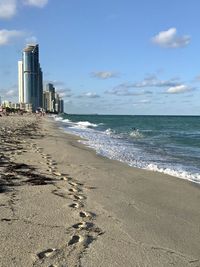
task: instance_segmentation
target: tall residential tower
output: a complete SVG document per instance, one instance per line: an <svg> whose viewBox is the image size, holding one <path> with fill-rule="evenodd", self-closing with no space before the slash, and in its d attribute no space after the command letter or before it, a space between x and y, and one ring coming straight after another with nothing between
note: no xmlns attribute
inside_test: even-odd
<svg viewBox="0 0 200 267"><path fill-rule="evenodd" d="M52 83L48 83L46 86L46 91L44 91L43 96L43 105L44 109L48 112L57 113L63 113L64 111L64 102L63 100L55 90L55 88L53 84Z"/></svg>
<svg viewBox="0 0 200 267"><path fill-rule="evenodd" d="M32 109L34 112L37 108L42 107L43 101L43 81L42 72L39 61L39 48L38 44L34 45L27 45L25 49L23 51L22 61L18 61L18 69L19 101L20 103L24 103L29 105L31 104L32 105Z"/></svg>

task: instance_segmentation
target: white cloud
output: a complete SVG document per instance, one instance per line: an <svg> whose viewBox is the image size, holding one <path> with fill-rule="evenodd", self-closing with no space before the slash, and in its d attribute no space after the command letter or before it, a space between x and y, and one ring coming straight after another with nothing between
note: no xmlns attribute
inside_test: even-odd
<svg viewBox="0 0 200 267"><path fill-rule="evenodd" d="M91 73L92 77L93 77L105 80L106 79L108 79L118 77L118 73L110 71L100 71L98 72L93 72Z"/></svg>
<svg viewBox="0 0 200 267"><path fill-rule="evenodd" d="M56 88L56 92L58 92L59 96L63 98L68 97L74 96L73 95L71 91L71 89L67 88L64 89L59 89L57 90Z"/></svg>
<svg viewBox="0 0 200 267"><path fill-rule="evenodd" d="M47 6L48 0L24 0L24 4L26 5L33 6L41 8L43 8L46 4Z"/></svg>
<svg viewBox="0 0 200 267"><path fill-rule="evenodd" d="M11 89L7 91L5 95L9 97L15 97L19 94L18 93L17 89Z"/></svg>
<svg viewBox="0 0 200 267"><path fill-rule="evenodd" d="M20 7L21 3L22 4L35 7L42 8L46 5L48 4L48 0L0 0L0 19L9 19L16 15L18 6Z"/></svg>
<svg viewBox="0 0 200 267"><path fill-rule="evenodd" d="M2 29L1 31L0 29L0 46L5 45L6 45L12 42L14 38L15 39L21 37L25 34L23 31L11 30Z"/></svg>
<svg viewBox="0 0 200 267"><path fill-rule="evenodd" d="M18 95L18 86L15 84L7 88L0 88L1 94L1 95L4 99L7 98L10 100L12 99L12 100L16 98Z"/></svg>
<svg viewBox="0 0 200 267"><path fill-rule="evenodd" d="M187 46L190 42L191 39L190 36L186 35L180 36L177 35L177 31L176 28L171 28L167 30L159 32L157 35L152 38L152 42L162 47L169 48L176 48L183 47Z"/></svg>
<svg viewBox="0 0 200 267"><path fill-rule="evenodd" d="M119 96L133 96L148 95L152 94L152 92L147 90L134 91L130 91L130 89L126 87L126 85L124 86L123 84L118 86L110 90L105 91L106 94L109 94Z"/></svg>
<svg viewBox="0 0 200 267"><path fill-rule="evenodd" d="M91 92L88 92L84 93L78 96L78 98L85 98L83 97L88 98L101 98L99 97L101 96L96 93Z"/></svg>
<svg viewBox="0 0 200 267"><path fill-rule="evenodd" d="M161 88L172 87L180 85L180 82L177 81L177 79L161 80L160 80L154 75L150 75L152 76L149 76L140 81L131 83L123 83L115 87L110 90L108 90L104 93L120 96L130 96L149 95L153 93L148 89L151 88ZM140 89L136 91L132 91L135 89ZM147 90L145 90L143 89L147 88Z"/></svg>
<svg viewBox="0 0 200 267"><path fill-rule="evenodd" d="M175 86L169 88L166 92L170 94L176 94L183 93L194 90L195 89L186 85L182 85L184 84Z"/></svg>
<svg viewBox="0 0 200 267"><path fill-rule="evenodd" d="M90 92L89 92L85 94L86 97L93 98L99 98L100 96L98 94Z"/></svg>
<svg viewBox="0 0 200 267"><path fill-rule="evenodd" d="M152 75L145 78L141 81L132 83L132 84L127 85L127 87L132 88L130 87L136 88L153 87L162 87L175 86L179 84L177 81L177 79L161 80L160 80L154 75Z"/></svg>
<svg viewBox="0 0 200 267"><path fill-rule="evenodd" d="M13 17L16 13L17 9L16 0L0 0L0 18L4 19L8 19Z"/></svg>

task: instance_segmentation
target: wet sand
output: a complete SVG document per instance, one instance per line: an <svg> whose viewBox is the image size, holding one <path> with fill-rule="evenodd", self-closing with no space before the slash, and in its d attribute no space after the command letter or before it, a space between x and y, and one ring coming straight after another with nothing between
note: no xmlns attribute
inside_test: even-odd
<svg viewBox="0 0 200 267"><path fill-rule="evenodd" d="M0 241L0 267L25 266L43 266L48 267L75 266L92 267L100 266L104 267L113 266L189 266L196 267L200 266L200 187L187 181L158 173L132 168L122 163L103 158L90 149L79 143L77 137L64 133L55 122L48 118L37 118L33 116L11 116L0 118Z"/></svg>

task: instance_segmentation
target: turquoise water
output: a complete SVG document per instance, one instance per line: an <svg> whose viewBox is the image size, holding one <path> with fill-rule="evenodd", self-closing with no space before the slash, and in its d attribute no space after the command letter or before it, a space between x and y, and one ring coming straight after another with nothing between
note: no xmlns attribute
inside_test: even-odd
<svg viewBox="0 0 200 267"><path fill-rule="evenodd" d="M126 163L131 166L166 173L181 178L186 179L200 184L200 116L132 116L118 115L114 116L108 115L63 115L54 119L61 122L66 131L87 139L84 143L95 150L98 153L109 158L118 160Z"/></svg>

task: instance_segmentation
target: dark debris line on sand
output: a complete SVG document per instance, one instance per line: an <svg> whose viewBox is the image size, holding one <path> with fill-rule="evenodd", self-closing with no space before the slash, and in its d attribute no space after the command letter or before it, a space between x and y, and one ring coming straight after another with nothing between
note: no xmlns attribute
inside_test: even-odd
<svg viewBox="0 0 200 267"><path fill-rule="evenodd" d="M0 136L0 193L8 192L14 190L14 187L19 186L24 184L37 185L44 185L53 182L53 179L44 175L37 173L36 169L32 166L22 163L15 163L12 156L20 154L24 152L24 145L26 145L26 141L31 138L35 139L36 138L40 138L43 136L37 132L38 127L38 122L36 121L29 123L23 124L18 127L10 125L6 127L1 127Z"/></svg>

